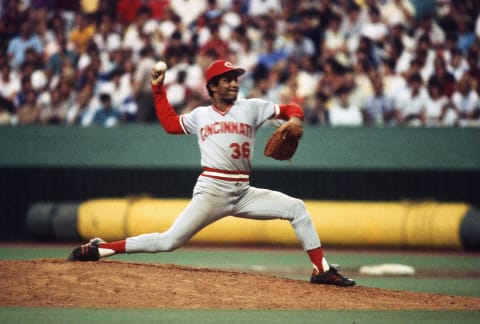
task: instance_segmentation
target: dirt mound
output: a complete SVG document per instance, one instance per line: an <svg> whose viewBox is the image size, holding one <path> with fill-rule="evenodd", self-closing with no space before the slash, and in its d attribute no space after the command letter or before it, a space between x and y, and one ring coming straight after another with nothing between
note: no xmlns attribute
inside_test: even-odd
<svg viewBox="0 0 480 324"><path fill-rule="evenodd" d="M117 308L213 309L258 309L339 310L343 309L354 310L480 310L480 298L475 298L369 288L359 286L351 288L342 288L331 286L313 285L308 282L264 275L171 265L114 261L86 262L69 262L59 259L36 259L24 261L0 261L0 305L31 306L47 306Z"/></svg>

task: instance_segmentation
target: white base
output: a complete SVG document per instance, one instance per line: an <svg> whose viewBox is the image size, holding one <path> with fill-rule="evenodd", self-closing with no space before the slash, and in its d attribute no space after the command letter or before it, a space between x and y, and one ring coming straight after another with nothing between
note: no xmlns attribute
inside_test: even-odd
<svg viewBox="0 0 480 324"><path fill-rule="evenodd" d="M364 266L359 269L360 274L373 275L379 275L377 276L386 275L414 275L415 271L413 267L407 265L399 264L382 264L378 265L374 265Z"/></svg>

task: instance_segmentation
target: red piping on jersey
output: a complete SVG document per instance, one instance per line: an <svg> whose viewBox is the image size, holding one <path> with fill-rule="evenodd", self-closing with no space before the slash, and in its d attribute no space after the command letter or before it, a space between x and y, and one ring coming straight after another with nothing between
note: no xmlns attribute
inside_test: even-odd
<svg viewBox="0 0 480 324"><path fill-rule="evenodd" d="M204 176L217 179L229 181L248 182L249 180L249 176L250 172L248 171L221 170L207 167L203 167L204 172L200 176Z"/></svg>
<svg viewBox="0 0 480 324"><path fill-rule="evenodd" d="M222 115L223 116L227 114L227 113L233 105L231 105L227 106L224 110L221 110L214 105L212 103L212 109L216 112Z"/></svg>

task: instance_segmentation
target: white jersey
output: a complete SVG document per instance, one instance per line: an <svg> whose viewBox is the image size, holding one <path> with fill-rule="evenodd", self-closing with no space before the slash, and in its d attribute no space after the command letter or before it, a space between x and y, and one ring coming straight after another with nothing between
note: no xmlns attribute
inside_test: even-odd
<svg viewBox="0 0 480 324"><path fill-rule="evenodd" d="M238 171L249 172L251 168L251 160L253 156L255 137L256 131L263 123L269 119L274 118L280 113L279 106L271 102L259 99L245 99L238 100L230 107L223 111L218 110L213 105L198 107L191 112L180 116L180 123L185 133L197 135L201 156L201 164L204 169L211 169L227 171Z"/></svg>

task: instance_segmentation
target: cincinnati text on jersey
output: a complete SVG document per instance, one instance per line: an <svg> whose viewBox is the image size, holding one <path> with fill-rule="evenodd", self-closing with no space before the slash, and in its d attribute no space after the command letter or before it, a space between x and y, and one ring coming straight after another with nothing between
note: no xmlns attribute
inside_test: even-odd
<svg viewBox="0 0 480 324"><path fill-rule="evenodd" d="M208 136L216 134L227 133L232 133L236 134L243 135L251 139L253 135L253 126L244 123L232 121L222 121L220 122L215 122L211 124L205 126L200 129L201 140L204 141Z"/></svg>

